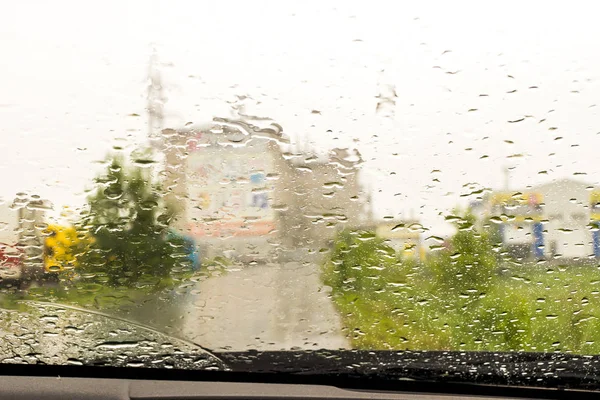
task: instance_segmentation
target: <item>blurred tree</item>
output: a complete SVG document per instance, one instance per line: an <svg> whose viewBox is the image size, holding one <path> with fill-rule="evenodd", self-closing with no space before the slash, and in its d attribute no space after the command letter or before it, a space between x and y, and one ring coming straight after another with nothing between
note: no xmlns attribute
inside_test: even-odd
<svg viewBox="0 0 600 400"><path fill-rule="evenodd" d="M501 262L505 259L506 251L504 244L504 223L498 217L490 216L486 216L483 220L482 227L481 227L486 234L493 247L494 251L499 262Z"/></svg>
<svg viewBox="0 0 600 400"><path fill-rule="evenodd" d="M184 237L176 235L169 235L169 226L175 214L173 206L165 204L160 186L152 181L150 169L143 166L128 167L123 157L113 156L105 173L95 180L96 188L88 199L88 209L80 222L80 229L89 232L93 238L93 242L88 250L79 257L82 278L114 287L120 286L146 288L160 288L192 267L185 248Z"/></svg>
<svg viewBox="0 0 600 400"><path fill-rule="evenodd" d="M497 253L494 249L494 244L490 237L490 233L485 229L480 231L476 229L476 217L468 211L462 212L456 210L455 215L452 219L457 231L451 239L449 248L441 251L428 259L428 266L438 284L447 294L464 295L469 293L478 295L488 290L498 267Z"/></svg>

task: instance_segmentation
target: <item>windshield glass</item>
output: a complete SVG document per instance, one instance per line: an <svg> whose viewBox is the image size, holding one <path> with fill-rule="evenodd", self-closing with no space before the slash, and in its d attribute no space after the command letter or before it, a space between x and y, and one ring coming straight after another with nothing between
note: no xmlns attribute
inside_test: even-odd
<svg viewBox="0 0 600 400"><path fill-rule="evenodd" d="M0 359L5 362L147 366L219 369L225 353L250 351L367 350L527 352L532 354L593 355L600 353L600 167L594 147L600 144L596 90L600 60L594 50L600 39L600 28L593 13L577 7L547 7L536 2L491 4L476 2L250 2L23 2L8 3L0 25L0 117L2 156L0 160Z"/></svg>

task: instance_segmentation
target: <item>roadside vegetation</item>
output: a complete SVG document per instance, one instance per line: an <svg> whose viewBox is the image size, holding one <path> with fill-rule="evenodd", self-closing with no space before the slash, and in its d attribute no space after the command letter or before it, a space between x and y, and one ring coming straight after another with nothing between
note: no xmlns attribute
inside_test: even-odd
<svg viewBox="0 0 600 400"><path fill-rule="evenodd" d="M87 207L70 226L50 225L46 230L44 261L46 273L46 284L32 286L25 292L7 290L0 300L5 308L15 308L17 300L32 300L49 301L99 309L126 308L134 304L143 302L159 293L174 290L198 274L198 265L192 253L189 240L176 232L172 227L177 210L165 201L165 192L153 178L149 166L152 161L142 158L130 161L118 155L108 157L106 170L94 180L87 202Z"/></svg>
<svg viewBox="0 0 600 400"><path fill-rule="evenodd" d="M474 216L465 213L453 218L457 233L442 247L423 261L401 257L381 239L370 232L346 231L340 233L323 271L324 284L332 287L333 299L343 319L344 328L354 347L362 349L531 351L597 354L600 348L600 268L592 266L550 266L545 262L521 264L503 259L502 250L495 239L491 227L480 232L474 228Z"/></svg>

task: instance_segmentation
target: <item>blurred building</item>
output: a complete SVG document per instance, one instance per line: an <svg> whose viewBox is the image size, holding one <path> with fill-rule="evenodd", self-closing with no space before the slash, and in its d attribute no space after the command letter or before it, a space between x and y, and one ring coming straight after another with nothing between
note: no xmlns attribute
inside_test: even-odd
<svg viewBox="0 0 600 400"><path fill-rule="evenodd" d="M359 166L362 161L359 151L344 149L333 149L326 155L319 156L315 152L305 151L288 152L280 158L277 167L281 178L278 182L277 193L279 200L282 205L280 213L280 227L285 234L281 236L283 245L289 248L305 248L318 251L329 246L337 231L346 227L356 227L367 219L368 195L364 193L359 181Z"/></svg>
<svg viewBox="0 0 600 400"><path fill-rule="evenodd" d="M378 237L383 238L387 243L404 257L415 259L420 259L424 258L425 249L422 244L421 235L421 226L419 222L415 220L407 221L384 221L378 224L375 231Z"/></svg>
<svg viewBox="0 0 600 400"><path fill-rule="evenodd" d="M46 226L47 212L52 209L52 204L36 195L29 195L25 193L18 193L13 201L0 204L0 277L15 279L31 278L43 273L43 252L44 230ZM7 263L4 261L18 259L18 263L11 262Z"/></svg>
<svg viewBox="0 0 600 400"><path fill-rule="evenodd" d="M361 226L361 229L372 231L376 233L376 236L384 240L386 244L393 248L397 252L405 258L421 260L425 258L425 248L422 241L421 235L422 227L419 221L411 219L409 220L389 220L377 221L373 220Z"/></svg>
<svg viewBox="0 0 600 400"><path fill-rule="evenodd" d="M268 119L241 120L216 119L212 124L180 130L163 130L165 161L165 185L168 191L167 200L178 209L177 228L195 238L201 249L203 258L221 255L244 260L268 260L287 255L299 248L308 248L316 251L328 245L341 225L357 224L364 212L366 200L358 181L358 166L361 161L359 152L336 149L324 158L311 153L292 151L280 126Z"/></svg>
<svg viewBox="0 0 600 400"><path fill-rule="evenodd" d="M473 208L480 222L497 226L502 243L511 255L518 258L553 259L560 261L583 261L600 257L600 238L598 229L600 222L600 190L592 185L572 179L563 179L522 190L498 191L487 194L481 202Z"/></svg>

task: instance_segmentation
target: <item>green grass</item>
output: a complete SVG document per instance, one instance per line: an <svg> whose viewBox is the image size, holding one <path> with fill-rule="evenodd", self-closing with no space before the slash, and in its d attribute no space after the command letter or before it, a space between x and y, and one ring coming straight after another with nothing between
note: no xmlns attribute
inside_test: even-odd
<svg viewBox="0 0 600 400"><path fill-rule="evenodd" d="M30 300L66 304L90 309L105 310L123 310L141 304L151 298L157 296L164 290L172 289L192 278L193 272L186 272L185 276L181 275L176 279L170 277L158 280L154 279L147 282L141 280L136 287L111 287L101 284L82 281L76 282L62 282L57 285L45 285L30 288L26 291L8 290L2 290L0 297L0 308L15 310L25 310L22 302Z"/></svg>
<svg viewBox="0 0 600 400"><path fill-rule="evenodd" d="M600 270L592 266L574 266L549 268L542 265L524 265L494 276L487 291L477 293L458 293L450 289L436 286L427 271L417 269L412 273L386 274L374 289L362 290L346 290L334 288L333 298L342 316L346 332L355 348L366 349L461 350L569 352L587 354L600 354Z"/></svg>
<svg viewBox="0 0 600 400"><path fill-rule="evenodd" d="M22 300L32 300L48 302L68 304L86 308L90 308L102 310L121 308L134 305L144 300L149 294L144 290L132 288L112 288L90 283L88 284L79 284L71 286L43 287L31 288L27 292L20 296Z"/></svg>
<svg viewBox="0 0 600 400"><path fill-rule="evenodd" d="M25 291L20 291L15 288L5 288L0 291L0 308L15 310L27 310L22 301L31 300L67 304L89 309L106 310L123 310L140 305L168 291L182 289L191 284L207 277L223 275L231 264L229 260L223 257L217 257L204 263L201 269L195 272L184 268L172 270L170 276L161 278L149 275L143 275L135 283L134 287L111 287L102 283L102 278L98 276L86 279L72 280L73 274L59 275L56 284L44 284L38 287L32 287Z"/></svg>

